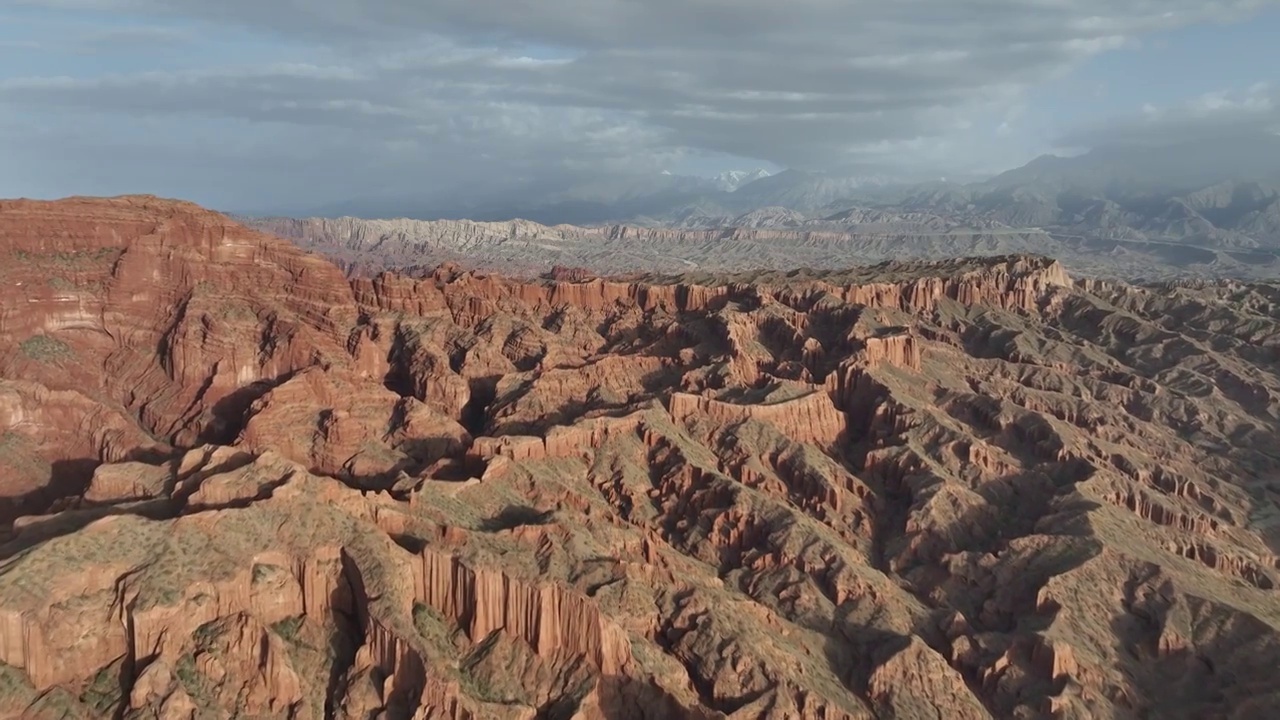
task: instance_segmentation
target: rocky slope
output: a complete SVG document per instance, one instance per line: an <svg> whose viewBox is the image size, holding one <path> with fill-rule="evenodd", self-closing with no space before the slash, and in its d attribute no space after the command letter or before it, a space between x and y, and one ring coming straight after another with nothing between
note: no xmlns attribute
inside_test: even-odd
<svg viewBox="0 0 1280 720"><path fill-rule="evenodd" d="M596 279L569 267L547 281L520 281L443 266L420 278L387 274L347 281L328 263L193 205L147 198L0 203L0 480L7 500L0 565L0 717L63 718L1008 718L1273 717L1280 709L1273 671L1280 659L1280 455L1280 288L1270 284L1212 283L1140 286L1076 279L1048 258L1004 257L833 270Z"/></svg>

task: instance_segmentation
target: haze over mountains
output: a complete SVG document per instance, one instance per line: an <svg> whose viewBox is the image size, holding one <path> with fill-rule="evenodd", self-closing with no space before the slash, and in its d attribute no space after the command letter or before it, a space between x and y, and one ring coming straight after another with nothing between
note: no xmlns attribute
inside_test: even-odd
<svg viewBox="0 0 1280 720"><path fill-rule="evenodd" d="M1193 276L1273 278L1280 269L1280 136L1264 133L1212 140L1102 148L1072 157L1043 156L1024 166L976 183L904 183L881 177L843 177L797 171L741 173L706 179L669 174L621 175L611 181L531 195L518 205L474 204L447 212L415 211L412 202L374 207L386 221L254 219L248 221L326 254L354 272L391 268L429 267L444 261L508 272L540 273L555 265L583 267L595 273L806 267L829 268L894 259L938 259L960 255L1043 254L1062 260L1071 270L1093 276L1135 279ZM466 218L462 221L418 222L412 218Z"/></svg>
<svg viewBox="0 0 1280 720"><path fill-rule="evenodd" d="M966 182L942 179L920 182L892 176L848 176L793 170L726 171L714 177L685 176L667 172L636 175L622 172L607 180L560 188L531 185L518 191L503 190L504 196L441 202L406 197L350 202L337 207L319 208L311 215L377 218L504 220L520 218L546 224L590 224L646 221L655 224L685 223L692 217L728 224L739 215L767 207L784 207L814 219L855 206L890 206L951 211L973 210L1010 223L1089 222L1090 211L1108 216L1094 219L1099 226L1118 219L1137 225L1160 216L1165 200L1185 201L1193 212L1206 210L1227 229L1259 230L1259 219L1249 213L1271 214L1280 178L1280 135L1268 132L1229 137L1205 138L1171 144L1103 146L1072 157L1046 155L989 179ZM1116 219L1112 210L1131 215Z"/></svg>

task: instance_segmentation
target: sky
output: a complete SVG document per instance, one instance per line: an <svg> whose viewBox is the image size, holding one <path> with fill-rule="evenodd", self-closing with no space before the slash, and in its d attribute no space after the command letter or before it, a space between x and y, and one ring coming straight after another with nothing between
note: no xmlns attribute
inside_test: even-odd
<svg viewBox="0 0 1280 720"><path fill-rule="evenodd" d="M301 214L332 204L372 198L420 198L442 205L467 196L519 194L531 188L570 187L662 172L699 175L756 167L920 179L988 175L1025 163L1038 155L1280 127L1280 0L494 0L0 0L0 198L143 193L190 199L227 211Z"/></svg>

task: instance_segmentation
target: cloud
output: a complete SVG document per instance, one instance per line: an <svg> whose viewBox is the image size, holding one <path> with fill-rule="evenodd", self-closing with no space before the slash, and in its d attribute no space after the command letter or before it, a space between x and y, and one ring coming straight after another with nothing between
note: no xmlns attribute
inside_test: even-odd
<svg viewBox="0 0 1280 720"><path fill-rule="evenodd" d="M79 40L79 50L86 53L107 52L124 48L140 46L176 46L188 43L192 38L190 33L179 28L143 25L139 26L104 28L85 33Z"/></svg>
<svg viewBox="0 0 1280 720"><path fill-rule="evenodd" d="M19 0L19 4L67 9L145 13L163 17L190 17L328 40L356 35L379 41L429 31L480 41L507 40L589 49L685 47L766 46L832 51L843 57L865 53L895 55L912 46L933 50L973 49L988 41L996 44L1066 42L1088 49L1114 42L1114 38L1201 21L1237 17L1267 4L1261 0L1124 0L1116 3L1103 0L961 0L918 0L896 3L795 0L784 4L769 0L435 0L427 3L398 0L224 0L215 4L196 0ZM936 43L913 45L899 42L929 39Z"/></svg>
<svg viewBox="0 0 1280 720"><path fill-rule="evenodd" d="M399 0L24 0L22 5L133 19L149 28L188 25L206 42L223 28L280 43L294 63L235 63L233 46L193 69L0 78L0 103L36 125L54 116L102 117L102 129L161 122L177 144L183 125L200 120L224 124L250 141L290 144L305 158L304 141L378 159L394 147L395 169L352 171L348 195L367 190L370 184L416 187L447 175L461 184L502 184L494 178L548 176L564 182L606 172L655 170L713 155L813 170L878 172L960 170L1000 151L993 126L1013 132L1026 89L1144 34L1198 22L1237 18L1260 7L1256 0L920 0L901 2L826 0ZM246 184L250 197L304 192ZM315 151L312 174L332 166L322 151Z"/></svg>
<svg viewBox="0 0 1280 720"><path fill-rule="evenodd" d="M1062 137L1059 144L1065 147L1156 146L1190 142L1210 138L1226 138L1280 132L1280 88L1267 82L1257 82L1245 88L1224 89L1203 94L1178 104L1163 106L1144 103L1138 111L1128 116L1114 117L1076 130Z"/></svg>

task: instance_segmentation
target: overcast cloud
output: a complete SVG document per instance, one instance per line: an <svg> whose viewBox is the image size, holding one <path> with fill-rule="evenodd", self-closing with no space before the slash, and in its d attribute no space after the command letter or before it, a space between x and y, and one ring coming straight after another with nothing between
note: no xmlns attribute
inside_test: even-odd
<svg viewBox="0 0 1280 720"><path fill-rule="evenodd" d="M1086 148L1110 145L1166 145L1191 142L1208 137L1248 136L1265 132L1280 132L1280 88L1264 81L1256 83L1244 89L1231 89L1209 92L1171 106L1144 105L1137 113L1113 118L1075 130L1061 138L1061 144Z"/></svg>
<svg viewBox="0 0 1280 720"><path fill-rule="evenodd" d="M1104 123L1032 127L1028 96L1102 54L1137 47L1154 32L1247 19L1273 3L1255 0L908 0L897 2L712 0L21 0L25 21L49 30L49 37L3 38L0 43L63 41L62 48L0 47L0 52L25 54L21 72L0 69L0 151L12 159L0 174L3 194L141 191L186 195L234 209L299 208L352 198L505 191L529 182L565 184L610 174L705 171L750 166L918 176L1009 167L1055 146L1091 146L1242 128L1267 129L1277 125L1276 86L1244 74L1224 78L1220 88L1159 106L1119 106ZM70 51L61 23L113 21ZM182 62L165 61L177 46Z"/></svg>

